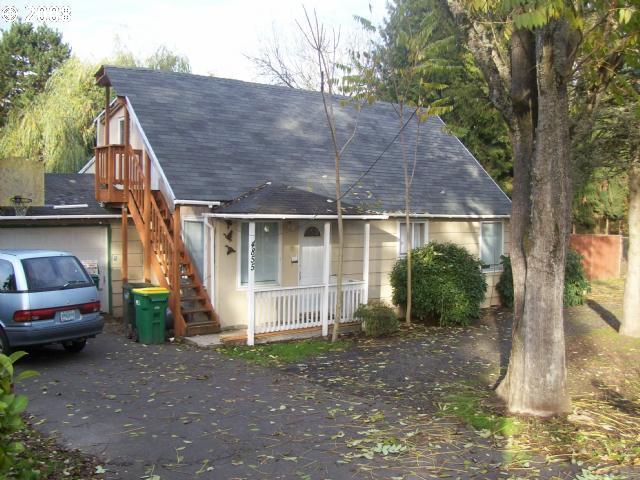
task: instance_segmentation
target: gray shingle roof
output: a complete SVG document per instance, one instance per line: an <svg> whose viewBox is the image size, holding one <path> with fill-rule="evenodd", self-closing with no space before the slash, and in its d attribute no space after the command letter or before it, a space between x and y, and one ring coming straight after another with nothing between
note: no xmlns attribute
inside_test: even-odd
<svg viewBox="0 0 640 480"><path fill-rule="evenodd" d="M337 210L335 201L329 197L281 184L267 183L251 191L226 205L216 208L215 213L228 214L263 214L286 215L336 215ZM344 215L361 215L367 213L357 206L342 203L341 208Z"/></svg>
<svg viewBox="0 0 640 480"><path fill-rule="evenodd" d="M128 98L177 198L183 200L229 201L266 182L282 183L333 198L334 159L320 93L218 78L140 69L105 67L105 74L117 93ZM419 152L413 185L412 212L446 215L502 215L510 213L510 202L458 139L446 133L440 118L431 118L420 130ZM379 102L362 109L355 138L345 151L342 161L341 179L344 188L356 182L391 142L391 146L366 176L345 198L347 202L390 213L404 210L404 187L401 143L397 137L399 121L390 104ZM336 105L338 139L343 143L350 133L358 115L354 106ZM413 121L405 130L409 152L415 147L416 125Z"/></svg>
<svg viewBox="0 0 640 480"><path fill-rule="evenodd" d="M119 212L101 207L95 198L94 174L60 174L46 173L44 182L46 206L30 207L27 212L27 216L57 216L80 215L84 216L117 214ZM52 205L78 205L87 204L87 208L53 208ZM3 208L0 215L5 216L15 216L14 208Z"/></svg>

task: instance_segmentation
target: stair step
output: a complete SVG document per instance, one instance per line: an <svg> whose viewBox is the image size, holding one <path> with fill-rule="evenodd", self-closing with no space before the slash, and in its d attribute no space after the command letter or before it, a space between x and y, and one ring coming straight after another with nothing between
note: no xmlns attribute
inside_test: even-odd
<svg viewBox="0 0 640 480"><path fill-rule="evenodd" d="M182 314L187 315L200 312L207 313L211 311L208 308L204 307L199 307L195 308L183 309L181 311Z"/></svg>
<svg viewBox="0 0 640 480"><path fill-rule="evenodd" d="M220 326L214 322L211 321L207 322L197 322L187 323L186 330L186 336L202 335L216 333L220 332Z"/></svg>
<svg viewBox="0 0 640 480"><path fill-rule="evenodd" d="M203 296L195 295L188 295L186 296L181 296L180 298L181 302L186 302L201 301L205 301L205 298L201 297Z"/></svg>

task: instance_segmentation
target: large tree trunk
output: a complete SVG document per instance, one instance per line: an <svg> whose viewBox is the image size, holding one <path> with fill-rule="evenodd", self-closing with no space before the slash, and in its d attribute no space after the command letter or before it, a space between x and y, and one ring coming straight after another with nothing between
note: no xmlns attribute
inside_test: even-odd
<svg viewBox="0 0 640 480"><path fill-rule="evenodd" d="M565 21L554 21L532 33L520 32L514 34L512 45L512 96L516 120L512 126L514 143L514 192L512 218L512 263L514 282L514 316L513 341L507 374L498 391L513 413L547 416L566 412L570 406L566 388L566 374L563 311L564 268L570 221L570 153L567 80L571 64L570 31ZM535 83L535 92L529 92L530 109L519 107L517 102L522 100L516 93L524 93Z"/></svg>
<svg viewBox="0 0 640 480"><path fill-rule="evenodd" d="M620 328L620 334L635 337L640 337L640 164L634 164L629 171L629 200L628 227L629 239L628 262L625 284L623 311L623 317Z"/></svg>

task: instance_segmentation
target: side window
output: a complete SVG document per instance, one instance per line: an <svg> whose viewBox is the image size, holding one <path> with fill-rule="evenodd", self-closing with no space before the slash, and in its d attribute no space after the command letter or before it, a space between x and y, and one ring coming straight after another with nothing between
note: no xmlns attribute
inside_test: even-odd
<svg viewBox="0 0 640 480"><path fill-rule="evenodd" d="M502 222L482 222L481 227L480 256L482 264L484 270L498 270L501 266L501 261L500 257L503 252L503 237Z"/></svg>
<svg viewBox="0 0 640 480"><path fill-rule="evenodd" d="M118 122L119 130L119 143L123 145L125 144L125 119L123 118L119 118Z"/></svg>
<svg viewBox="0 0 640 480"><path fill-rule="evenodd" d="M4 260L0 260L0 293L5 292L16 292L16 284L14 270L12 264L9 262Z"/></svg>
<svg viewBox="0 0 640 480"><path fill-rule="evenodd" d="M423 222L411 222L411 227L413 232L412 245L413 249L423 246L426 242L426 224ZM407 240L406 234L407 228L406 223L402 222L399 225L399 253L402 257L407 254Z"/></svg>

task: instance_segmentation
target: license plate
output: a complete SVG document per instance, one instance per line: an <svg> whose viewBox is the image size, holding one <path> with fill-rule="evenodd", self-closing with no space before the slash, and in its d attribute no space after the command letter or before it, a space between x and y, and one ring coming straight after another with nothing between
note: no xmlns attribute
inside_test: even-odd
<svg viewBox="0 0 640 480"><path fill-rule="evenodd" d="M73 310L69 311L61 311L60 314L60 321L63 322L71 321L75 319L75 312L76 311Z"/></svg>

